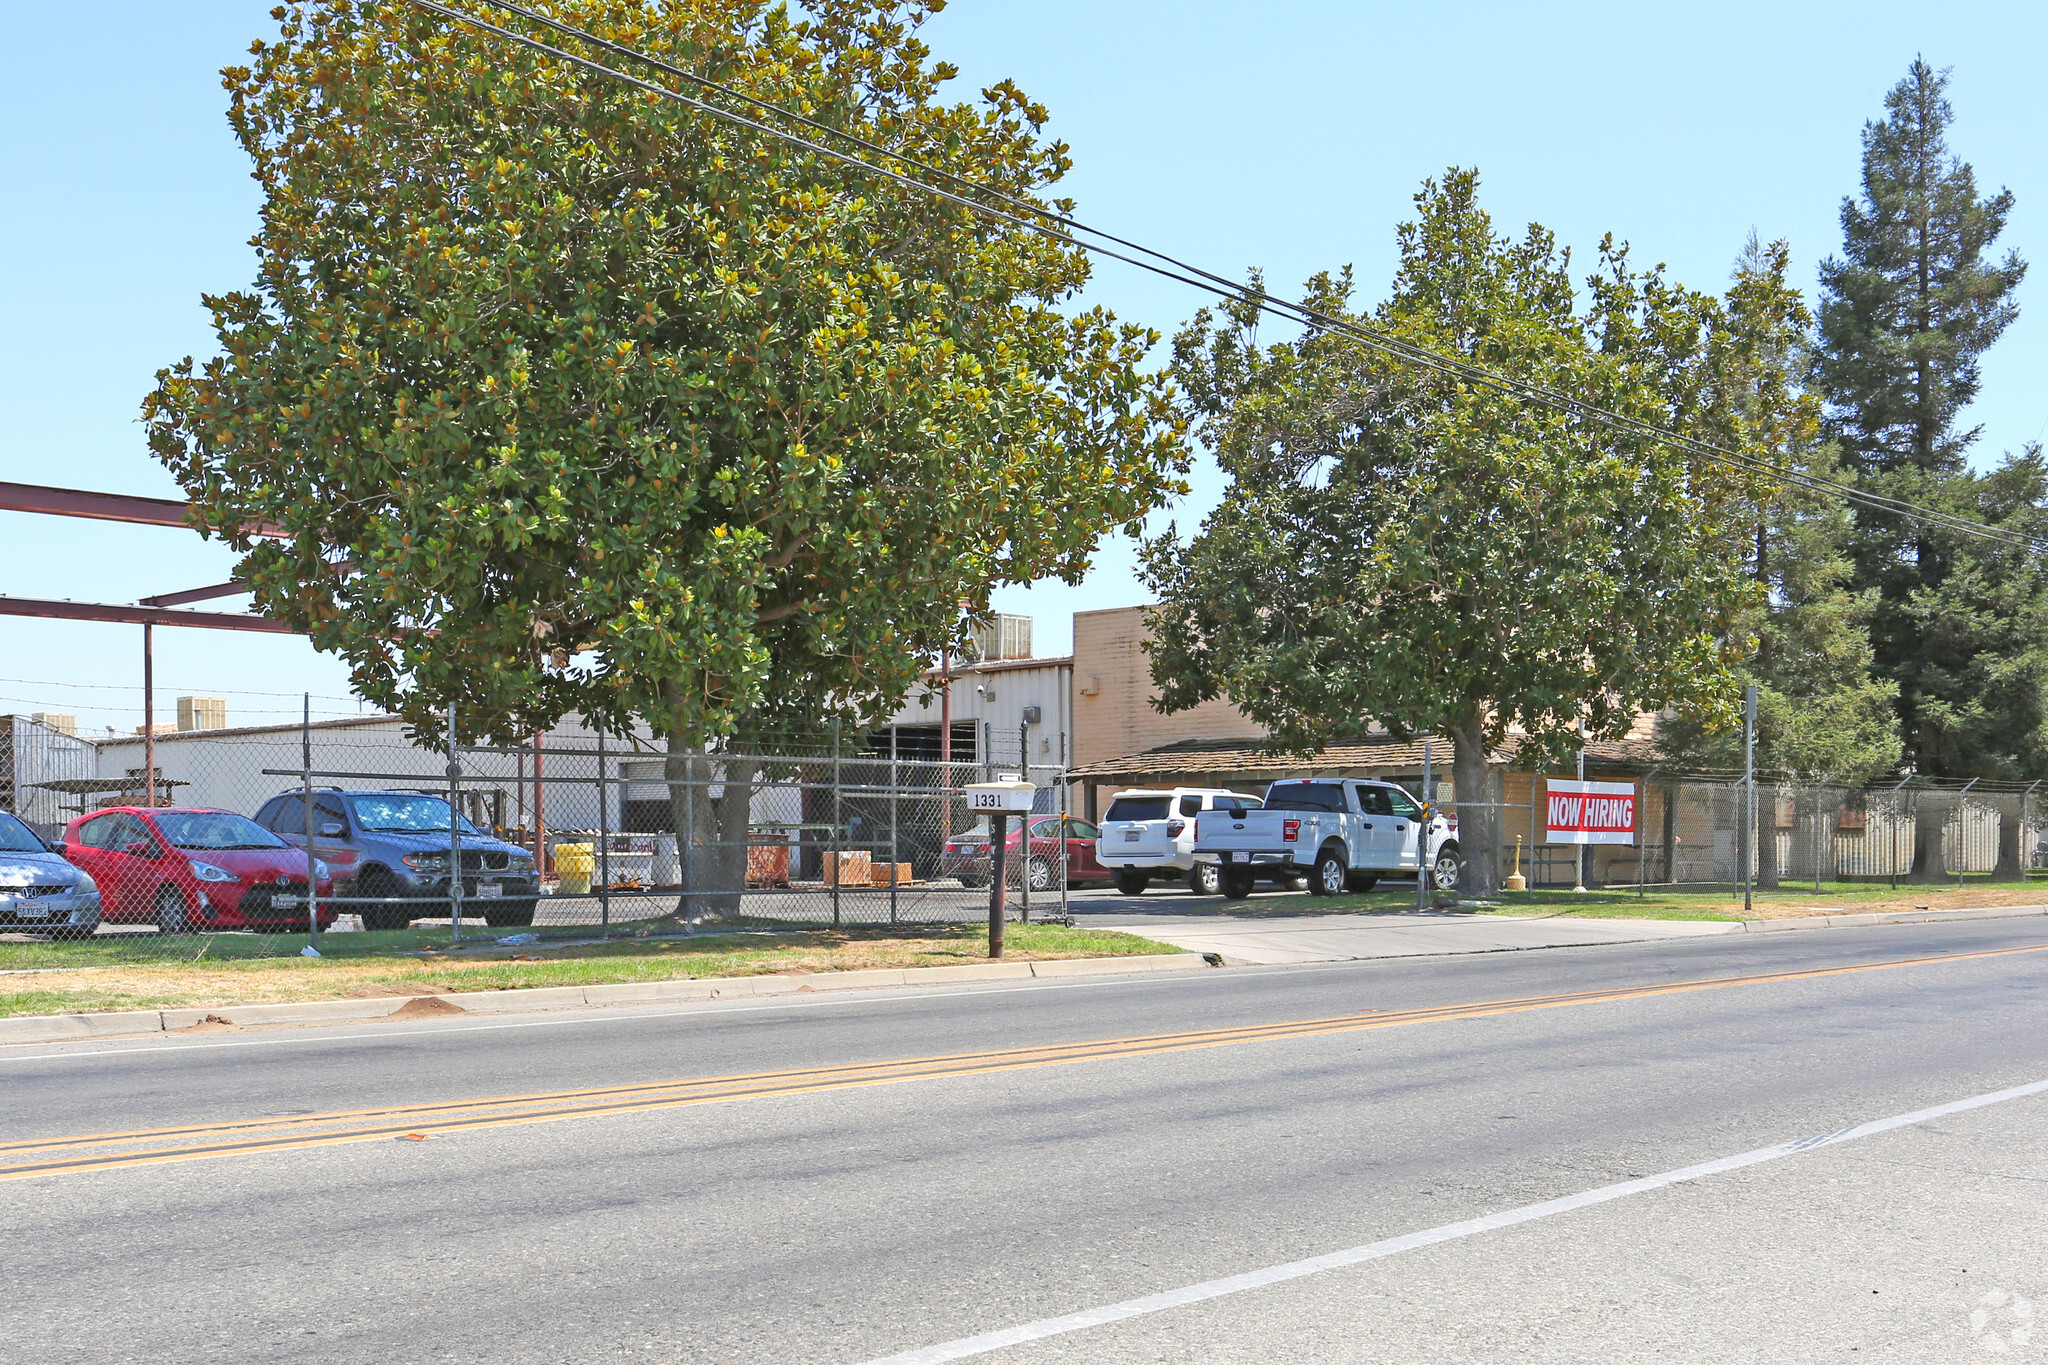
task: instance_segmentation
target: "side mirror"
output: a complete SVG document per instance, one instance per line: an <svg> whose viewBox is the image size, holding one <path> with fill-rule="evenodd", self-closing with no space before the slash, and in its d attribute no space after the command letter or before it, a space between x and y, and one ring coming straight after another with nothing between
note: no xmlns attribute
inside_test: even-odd
<svg viewBox="0 0 2048 1365"><path fill-rule="evenodd" d="M345 828L340 822L323 822L318 827L318 833L320 837L341 837L346 833Z"/></svg>
<svg viewBox="0 0 2048 1365"><path fill-rule="evenodd" d="M62 840L44 840L45 846L50 852L61 855L66 854L67 846Z"/></svg>

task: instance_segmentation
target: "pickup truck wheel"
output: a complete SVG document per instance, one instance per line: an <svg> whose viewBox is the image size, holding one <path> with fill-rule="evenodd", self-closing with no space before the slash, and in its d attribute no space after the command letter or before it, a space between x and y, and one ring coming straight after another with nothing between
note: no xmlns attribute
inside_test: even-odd
<svg viewBox="0 0 2048 1365"><path fill-rule="evenodd" d="M1451 891L1457 888L1460 864L1459 851L1456 844L1447 842L1438 851L1431 868L1431 875L1434 888L1439 891Z"/></svg>
<svg viewBox="0 0 2048 1365"><path fill-rule="evenodd" d="M1309 875L1309 894L1318 897L1327 897L1339 894L1345 889L1347 870L1344 857L1335 848L1326 848L1319 853Z"/></svg>
<svg viewBox="0 0 2048 1365"><path fill-rule="evenodd" d="M1229 869L1219 873L1222 895L1229 900L1245 900L1251 896L1254 884L1254 876L1247 870Z"/></svg>
<svg viewBox="0 0 2048 1365"><path fill-rule="evenodd" d="M1121 871L1116 874L1115 883L1120 893L1129 896L1143 895L1149 883L1149 875L1143 872Z"/></svg>
<svg viewBox="0 0 2048 1365"><path fill-rule="evenodd" d="M1204 896L1219 895L1221 888L1220 864L1212 861L1196 863L1188 875L1189 890L1194 894Z"/></svg>

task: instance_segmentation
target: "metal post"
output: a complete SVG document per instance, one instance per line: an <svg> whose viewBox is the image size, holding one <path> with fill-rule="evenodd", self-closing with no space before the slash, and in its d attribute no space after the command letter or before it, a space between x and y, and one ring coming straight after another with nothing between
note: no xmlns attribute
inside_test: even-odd
<svg viewBox="0 0 2048 1365"><path fill-rule="evenodd" d="M303 798L308 880L307 900L308 910L309 945L317 954L319 941L318 924L318 863L316 849L317 827L311 778L310 713L310 692L303 697L302 738Z"/></svg>
<svg viewBox="0 0 2048 1365"><path fill-rule="evenodd" d="M1062 840L1070 836L1070 800L1067 773L1068 758L1066 732L1061 730L1059 738L1059 792ZM1062 862L1059 888L1060 904L1060 916L1062 923L1071 923L1071 916L1068 903L1069 870L1063 857Z"/></svg>
<svg viewBox="0 0 2048 1365"><path fill-rule="evenodd" d="M601 911L601 935L609 933L609 887L612 880L609 873L609 811L611 792L607 780L608 773L604 733L600 728L596 738L598 773L597 793L599 802L598 850L599 892Z"/></svg>
<svg viewBox="0 0 2048 1365"><path fill-rule="evenodd" d="M153 649L152 624L145 622L143 626L144 648L143 666L145 761L143 805L152 808L157 806L157 791L154 736L155 732L153 705Z"/></svg>
<svg viewBox="0 0 2048 1365"><path fill-rule="evenodd" d="M1889 794L1892 799L1888 817L1891 828L1891 846L1889 862L1891 867L1890 882L1890 889L1896 892L1898 881L1899 846L1898 836L1900 822L1897 795L1911 779L1910 774L1894 787Z"/></svg>
<svg viewBox="0 0 2048 1365"><path fill-rule="evenodd" d="M1533 904L1537 882L1536 872L1537 868L1537 784L1539 775L1532 765L1529 787L1529 805L1530 813L1529 844L1531 860L1530 876L1525 888L1525 894L1529 902Z"/></svg>
<svg viewBox="0 0 2048 1365"><path fill-rule="evenodd" d="M1957 794L1955 800L1955 810L1957 831L1956 846L1958 865L1958 890L1964 889L1964 885L1967 862L1965 843L1966 839L1966 827L1964 817L1964 805L1966 794L1982 778L1972 778Z"/></svg>
<svg viewBox="0 0 2048 1365"><path fill-rule="evenodd" d="M1030 899L1033 856L1033 811L1026 811L1020 818L1021 833L1020 846L1022 860L1020 884L1020 923L1030 924ZM1028 723L1020 723L1020 779L1028 782L1030 778ZM1061 862L1064 863L1064 837L1061 844Z"/></svg>
<svg viewBox="0 0 2048 1365"><path fill-rule="evenodd" d="M1004 930L1007 828L1007 813L996 810L990 817L992 831L991 850L991 865L992 869L988 931L990 959L1000 959L1003 954L1003 934Z"/></svg>
<svg viewBox="0 0 2048 1365"><path fill-rule="evenodd" d="M543 766L543 732L536 731L533 738L534 752L533 770L534 854L537 880L546 876L549 869L546 855L544 805Z"/></svg>
<svg viewBox="0 0 2048 1365"><path fill-rule="evenodd" d="M982 727L982 755L983 781L994 781L992 721L984 721Z"/></svg>
<svg viewBox="0 0 2048 1365"><path fill-rule="evenodd" d="M832 824L827 855L830 861L830 879L833 926L838 927L842 923L841 900L841 883L843 879L843 868L840 856L842 805L841 759L840 752L840 722L835 718L832 724Z"/></svg>
<svg viewBox="0 0 2048 1365"><path fill-rule="evenodd" d="M1575 884L1573 890L1582 894L1586 889L1584 882L1585 878L1586 850L1584 823L1582 818L1575 855ZM1585 781L1585 751L1583 747L1579 750L1577 762L1577 779L1582 789ZM1583 811L1584 796L1582 791L1579 797Z"/></svg>
<svg viewBox="0 0 2048 1365"><path fill-rule="evenodd" d="M1745 824L1742 843L1741 866L1745 919L1753 916L1753 877L1757 831L1754 758L1754 744L1757 709L1757 686L1751 683L1745 690L1744 750L1745 754L1744 786Z"/></svg>
<svg viewBox="0 0 2048 1365"><path fill-rule="evenodd" d="M899 755L898 751L899 727L893 724L890 728L890 816L889 837L890 849L889 886L889 912L891 925L898 923L898 871L899 865L898 822Z"/></svg>
<svg viewBox="0 0 2048 1365"><path fill-rule="evenodd" d="M455 702L448 704L448 757L447 774L449 786L450 833L450 882L451 942L459 942L463 904L462 861L459 836L460 817L457 811L460 773L458 757Z"/></svg>
<svg viewBox="0 0 2048 1365"><path fill-rule="evenodd" d="M681 878L685 931L692 932L697 915L695 902L694 855L696 830L694 804L698 751L692 747L686 750L686 768L683 782L684 828L678 835L679 874Z"/></svg>
<svg viewBox="0 0 2048 1365"><path fill-rule="evenodd" d="M1427 910L1431 904L1432 878L1429 857L1429 848L1435 811L1433 776L1433 752L1432 741L1426 737L1423 748L1422 787L1422 820L1418 840L1418 882L1417 911Z"/></svg>

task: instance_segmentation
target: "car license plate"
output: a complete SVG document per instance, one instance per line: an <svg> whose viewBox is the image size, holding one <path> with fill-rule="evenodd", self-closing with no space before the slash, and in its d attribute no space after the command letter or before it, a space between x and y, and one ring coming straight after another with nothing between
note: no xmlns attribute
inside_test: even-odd
<svg viewBox="0 0 2048 1365"><path fill-rule="evenodd" d="M1232 852L1231 859L1232 863L1248 863L1251 856L1249 852L1245 851Z"/></svg>
<svg viewBox="0 0 2048 1365"><path fill-rule="evenodd" d="M1141 836L1141 831L1136 829L1129 829L1124 832L1123 837L1125 842L1136 842L1140 840Z"/></svg>
<svg viewBox="0 0 2048 1365"><path fill-rule="evenodd" d="M481 882L476 889L476 894L479 899L489 899L502 898L502 886L496 882Z"/></svg>
<svg viewBox="0 0 2048 1365"><path fill-rule="evenodd" d="M284 910L291 910L299 908L303 902L300 897L286 895L274 897L272 904L274 908Z"/></svg>
<svg viewBox="0 0 2048 1365"><path fill-rule="evenodd" d="M43 919L50 913L50 908L36 900L22 898L16 900L13 907L15 915L22 919Z"/></svg>

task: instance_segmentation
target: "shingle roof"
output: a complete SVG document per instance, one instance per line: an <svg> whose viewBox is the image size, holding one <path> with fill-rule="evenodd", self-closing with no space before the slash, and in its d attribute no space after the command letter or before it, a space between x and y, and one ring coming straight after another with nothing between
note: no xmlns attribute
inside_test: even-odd
<svg viewBox="0 0 2048 1365"><path fill-rule="evenodd" d="M1452 754L1451 742L1443 736L1419 736L1411 741L1387 739L1329 746L1308 758L1272 748L1266 739L1189 739L1143 752L1075 767L1067 775L1077 781L1143 781L1159 777L1207 775L1271 779L1315 773L1352 774L1421 772L1427 740L1435 769L1448 775ZM1654 766L1659 757L1653 745L1641 740L1596 741L1586 747L1588 762L1606 769L1623 768L1641 770ZM1511 735L1488 756L1495 766L1511 765L1525 739Z"/></svg>

